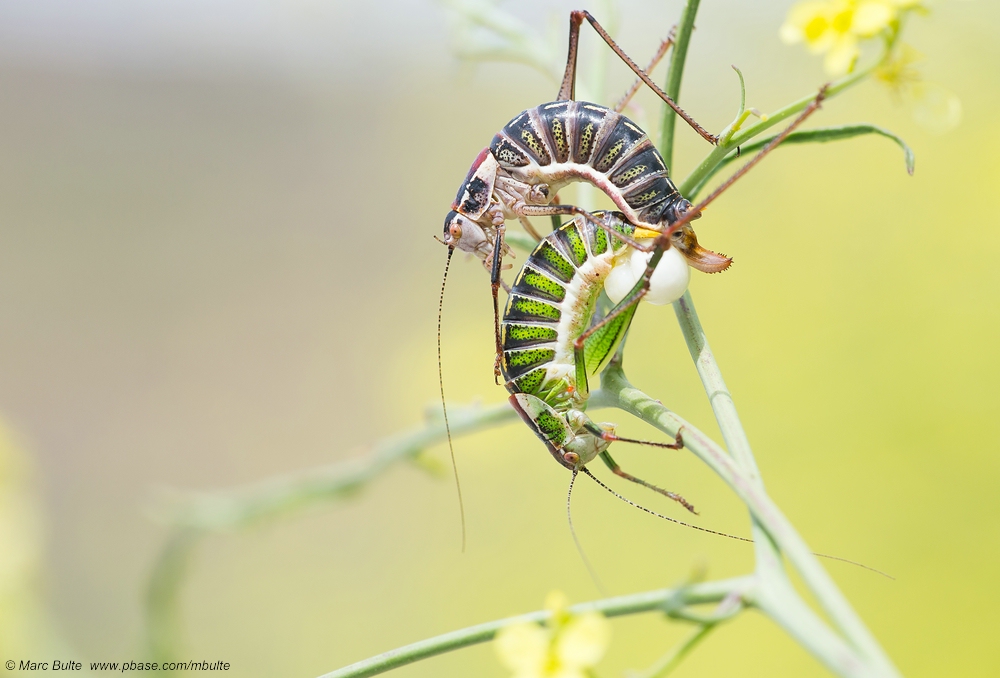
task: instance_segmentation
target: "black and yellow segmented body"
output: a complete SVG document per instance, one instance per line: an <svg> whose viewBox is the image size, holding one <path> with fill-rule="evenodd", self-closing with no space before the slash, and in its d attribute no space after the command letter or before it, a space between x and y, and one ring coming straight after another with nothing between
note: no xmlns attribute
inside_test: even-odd
<svg viewBox="0 0 1000 678"><path fill-rule="evenodd" d="M517 179L532 183L544 182L552 185L553 193L565 182L585 180L595 183L613 199L619 197L637 213L639 221L654 225L666 220L671 223L675 217L669 208L682 198L668 176L668 170L662 157L644 131L628 118L606 107L581 101L557 101L526 110L512 120L493 139L490 148L501 168Z"/></svg>
<svg viewBox="0 0 1000 678"><path fill-rule="evenodd" d="M582 393L577 382L574 342L591 324L597 299L616 256L625 249L626 244L584 218L578 216L543 239L528 258L514 281L501 322L502 355L501 369L508 392L535 395L558 412L584 407L586 395ZM606 331L592 335L583 345L587 372L592 374L610 357L632 317L630 312L621 316ZM596 216L613 230L629 237L635 228L620 212L596 212Z"/></svg>

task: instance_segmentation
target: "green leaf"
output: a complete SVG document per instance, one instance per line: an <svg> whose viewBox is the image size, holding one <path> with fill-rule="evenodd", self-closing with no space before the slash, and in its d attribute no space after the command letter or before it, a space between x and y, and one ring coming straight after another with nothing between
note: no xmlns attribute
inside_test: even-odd
<svg viewBox="0 0 1000 678"><path fill-rule="evenodd" d="M882 136L893 141L903 150L906 167L908 174L912 175L914 171L915 157L911 148L897 135L883 128L869 124L853 124L834 127L827 127L793 132L781 144L822 143L842 140L864 135L873 134ZM720 169L736 160L744 154L748 155L761 149L776 137L772 136L740 147L740 153L733 152L726 156L724 160L705 176L691 193L696 196Z"/></svg>

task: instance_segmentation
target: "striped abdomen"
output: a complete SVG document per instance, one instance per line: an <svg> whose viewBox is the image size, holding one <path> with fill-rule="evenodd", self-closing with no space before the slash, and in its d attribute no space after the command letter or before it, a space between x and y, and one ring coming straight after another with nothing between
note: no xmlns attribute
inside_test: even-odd
<svg viewBox="0 0 1000 678"><path fill-rule="evenodd" d="M681 198L670 179L664 160L644 131L625 116L599 105L576 101L561 101L544 104L523 112L512 120L493 139L490 149L503 170L530 183L544 181L558 187L561 183L576 180L600 181L600 187L614 199L617 195L638 214L639 221L656 225L666 218L672 221L668 208Z"/></svg>
<svg viewBox="0 0 1000 678"><path fill-rule="evenodd" d="M535 395L558 410L568 406L576 394L573 342L589 327L597 297L616 257L626 245L582 217L577 217L543 239L526 261L515 280L506 304L501 327L503 352L501 369L509 392ZM596 216L616 231L629 236L635 228L619 212L596 212ZM615 346L587 344L587 367L595 369Z"/></svg>

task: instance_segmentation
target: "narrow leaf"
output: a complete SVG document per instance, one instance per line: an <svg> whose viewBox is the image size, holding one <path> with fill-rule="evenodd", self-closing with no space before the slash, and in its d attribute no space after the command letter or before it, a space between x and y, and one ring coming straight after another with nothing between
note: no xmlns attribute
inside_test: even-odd
<svg viewBox="0 0 1000 678"><path fill-rule="evenodd" d="M822 143L842 140L864 135L873 134L885 137L893 141L903 150L906 167L908 174L912 175L914 171L915 157L911 148L897 135L883 128L869 124L853 124L841 126L821 128L792 132L781 145L801 143ZM717 166L705 178L692 192L695 196L717 172L743 155L748 155L761 149L769 143L774 137L772 136L740 147L741 152L739 157L735 152L731 153Z"/></svg>

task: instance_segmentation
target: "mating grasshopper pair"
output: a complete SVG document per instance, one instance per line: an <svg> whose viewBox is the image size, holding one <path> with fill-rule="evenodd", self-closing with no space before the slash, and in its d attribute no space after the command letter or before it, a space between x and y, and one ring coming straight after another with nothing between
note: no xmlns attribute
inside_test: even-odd
<svg viewBox="0 0 1000 678"><path fill-rule="evenodd" d="M639 301L646 297L667 304L679 298L687 287L689 266L707 273L728 269L731 259L700 246L690 223L703 209L817 109L824 97L824 88L798 118L706 199L694 206L672 184L664 160L645 132L621 113L638 83L614 109L574 100L577 54L581 24L586 20L631 70L702 137L715 145L719 140L692 119L632 61L587 11L573 11L570 16L568 60L557 100L525 111L511 120L476 158L443 224L449 260L456 249L477 255L491 274L495 321L496 377L502 377L513 407L563 467L590 475L585 465L599 456L615 474L661 493L694 512L693 506L681 497L624 472L607 452L611 442L622 441L675 449L683 447L682 432L672 444L625 439L615 435L613 424L596 424L584 412L589 392L588 378L603 369L626 334ZM509 251L504 241L505 221L516 218L539 242L517 275L501 318L498 301L503 256ZM592 213L575 206L558 203L557 192L568 183L585 181L605 192L618 210ZM543 240L533 228L528 216L573 216ZM601 317L595 317L598 295L604 289L615 305ZM624 257L642 257L636 266L616 266ZM667 40L651 64L650 69L671 44Z"/></svg>

